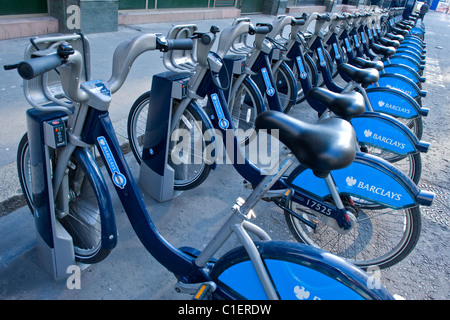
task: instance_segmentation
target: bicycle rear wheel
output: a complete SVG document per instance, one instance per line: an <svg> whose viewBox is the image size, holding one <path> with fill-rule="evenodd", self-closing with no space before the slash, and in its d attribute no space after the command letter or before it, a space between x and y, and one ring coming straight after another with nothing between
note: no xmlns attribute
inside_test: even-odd
<svg viewBox="0 0 450 320"><path fill-rule="evenodd" d="M394 164L397 168L407 175L414 183L418 184L421 178L422 169L421 154L417 153L404 155L400 155L395 153L384 150L375 146L367 145L362 145L361 148L362 151L379 157L389 162Z"/></svg>
<svg viewBox="0 0 450 320"><path fill-rule="evenodd" d="M374 266L384 269L401 261L413 250L419 238L421 229L421 220L420 209L416 207L398 210L379 205L366 200L352 197L343 202L351 216L353 227L348 233L338 231L327 217L291 201L288 207L303 218L316 225L316 229L314 230L285 210L286 221L291 232L298 241L333 253L364 269Z"/></svg>
<svg viewBox="0 0 450 320"><path fill-rule="evenodd" d="M285 300L329 300L393 299L389 292L366 273L349 263L338 257L319 249L297 243L281 241L263 241L254 243L260 253L267 271L274 287L280 299ZM218 299L229 298L259 300L263 300L267 298L249 256L243 247L239 247L230 251L220 258L213 268L211 276L220 289L213 292L213 298Z"/></svg>

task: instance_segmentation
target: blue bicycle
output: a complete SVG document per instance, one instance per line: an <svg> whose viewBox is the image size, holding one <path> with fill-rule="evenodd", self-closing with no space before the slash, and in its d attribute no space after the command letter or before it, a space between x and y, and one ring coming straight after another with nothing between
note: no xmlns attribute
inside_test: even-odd
<svg viewBox="0 0 450 320"><path fill-rule="evenodd" d="M321 19L318 14L311 14L308 23L316 20L315 39L310 48L302 38L297 36L299 30L305 23L305 19L297 19L290 16L279 16L273 23L273 29L269 35L273 38L271 43L283 41L279 46L284 48L283 52L277 55L277 59L272 59L272 68L279 78L274 78L272 86L278 91L291 92L297 89L291 84L296 82L300 89L298 93L306 96L306 100L310 106L324 116L328 116L327 107L316 97L310 93L319 81L319 71L328 89L337 92L350 92L355 89L361 92L365 90L362 85L361 80L368 78L373 81L378 79L378 73L369 70L365 71L361 70L359 77L353 74L345 88L341 87L334 83L326 57L321 32L325 18ZM418 140L410 130L404 125L388 115L360 110L353 110L349 112L342 112L336 104L330 107L338 115L351 121L357 133L359 148L368 153L379 156L393 163L411 178L415 183L419 182L421 174L421 161L420 152L427 152L428 144ZM248 67L254 71L266 68L268 64L260 63L266 61L272 52L264 51L261 45L255 40L255 47L251 53L259 58L249 58ZM268 109L287 112L276 100L268 105ZM293 74L297 78L293 81L287 80L281 81L280 74ZM281 36L285 27L290 27L290 38L284 40ZM312 52L320 58L318 64L314 63ZM260 90L265 90L264 82L258 81ZM236 83L245 76L245 74L238 77ZM303 53L304 45L308 54ZM252 78L258 77L256 71ZM333 99L325 95L324 99ZM236 47L245 47L241 44L239 46L235 44ZM259 56L266 57L262 60ZM331 21L335 20L333 15ZM232 51L238 53L237 49ZM280 69L282 72L275 72Z"/></svg>
<svg viewBox="0 0 450 320"><path fill-rule="evenodd" d="M37 79L41 86L48 84L47 77L60 78L58 95L46 92L47 101L33 99L34 95L26 90L26 95L33 108L27 112L29 150L33 200L32 208L41 245L54 248L62 242L74 244L65 248L68 254L81 243L80 251L90 255L76 255L82 262L99 262L116 246L118 236L108 186L90 149L96 148L101 156L114 188L138 237L147 250L178 279L177 291L192 294L195 299L392 299L391 295L382 287L373 283L367 274L342 259L316 248L295 243L272 241L263 230L250 222L254 205L279 179L292 161L293 156L289 154L273 175L267 175L244 202L241 198L233 207L232 215L202 252L186 247L177 249L161 236L152 221L118 143L108 112L113 93L120 89L135 59L146 50L164 50L192 48L192 41L169 41L157 34L145 34L118 46L114 54L112 77L108 81L96 80L85 81L85 56L66 41L80 40L78 36L46 38L34 42L40 50L31 53L31 58L7 69L18 68L19 73L27 82ZM281 140L296 147L295 156L299 155L311 145L312 141L305 141L301 136L317 133L331 124L338 133L318 135L317 139L324 145L317 150L317 160L310 168L321 171L336 167L327 160L320 160L320 155L332 150L342 156L338 166L348 165L354 157L354 135L346 121L335 119L309 126L280 113L263 113L256 123L260 129L271 127L296 135L282 135ZM233 232L243 244L216 260L212 257ZM72 211L73 206L82 201L90 211ZM202 34L202 42L212 38L215 34ZM254 242L249 236L249 232L254 234L261 240ZM67 225L62 221L67 218L73 220L75 224Z"/></svg>
<svg viewBox="0 0 450 320"><path fill-rule="evenodd" d="M289 225L297 238L301 241L337 254L362 267L377 266L382 268L391 266L407 256L413 249L418 240L420 232L420 205L430 205L433 195L418 188L411 180L391 164L377 157L358 152L355 159L348 167L339 169L345 157L341 154L322 156L328 159L324 171L310 169L318 160L313 149L296 154L301 164L293 169L290 174L280 177L265 198L274 202L284 210ZM202 126L214 128L215 135L206 140L213 146L203 159L210 162L213 167L217 164L216 157L225 150L230 162L251 187L257 186L263 178L265 170L246 155L235 127L233 118L228 108L228 102L223 90L225 85L219 80L221 70L225 62L225 55L236 39L249 32L250 23L245 21L230 27L221 32L217 53L210 52L211 42L197 42L197 64L195 73L186 79L187 94L177 104L177 108L172 112L160 103L163 85L153 85L163 77L169 79L175 75L161 74L154 76L150 99L146 105L153 116L149 117L143 139L140 181L157 176L171 186L171 168L167 165L172 153L154 152L173 138L172 132L176 128L185 109L179 107L193 104L200 114L205 114ZM334 105L345 112L353 108L365 108L359 95L349 92L328 101L330 106ZM331 123L337 119L326 119L330 124L329 131L340 132ZM148 138L161 131L165 133L152 140ZM310 135L306 140L315 141L316 137ZM161 121L169 116L171 121ZM184 144L185 139L175 142ZM176 152L174 156L179 157L181 152ZM213 147L217 141L224 142ZM199 100L205 106L200 108ZM356 140L352 149L356 150ZM289 144L290 149L297 147ZM268 26L261 26L264 31ZM185 166L191 165L186 161Z"/></svg>

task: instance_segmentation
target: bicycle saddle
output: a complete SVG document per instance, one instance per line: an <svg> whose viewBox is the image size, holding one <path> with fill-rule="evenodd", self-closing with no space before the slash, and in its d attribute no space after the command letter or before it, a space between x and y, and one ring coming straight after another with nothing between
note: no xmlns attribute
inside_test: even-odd
<svg viewBox="0 0 450 320"><path fill-rule="evenodd" d="M410 27L414 27L414 22L409 20L402 20L404 21L400 21L397 25Z"/></svg>
<svg viewBox="0 0 450 320"><path fill-rule="evenodd" d="M389 46L391 47L398 48L400 45L399 41L394 40L390 40L382 37L382 38L379 39L380 43L385 46Z"/></svg>
<svg viewBox="0 0 450 320"><path fill-rule="evenodd" d="M355 91L344 93L339 93L333 92L324 88L319 87L315 87L309 91L308 95L314 99L316 99L326 105L328 108L330 110L339 117L348 120L365 112L365 102L363 96L359 93Z"/></svg>
<svg viewBox="0 0 450 320"><path fill-rule="evenodd" d="M405 39L404 38L402 35L398 35L391 33L387 33L386 36L387 37L392 40L395 40L401 42Z"/></svg>
<svg viewBox="0 0 450 320"><path fill-rule="evenodd" d="M372 61L364 59L360 57L356 57L350 62L358 64L361 68L374 68L378 70L379 71L383 71L384 69L384 65L382 61Z"/></svg>
<svg viewBox="0 0 450 320"><path fill-rule="evenodd" d="M407 35L409 31L405 29L401 29L396 27L394 27L393 26L392 31L397 34L402 34L400 35L405 36Z"/></svg>
<svg viewBox="0 0 450 320"><path fill-rule="evenodd" d="M384 46L377 44L373 43L371 46L371 48L376 54L380 54L386 57L389 57L395 54L396 50L396 48L392 47Z"/></svg>
<svg viewBox="0 0 450 320"><path fill-rule="evenodd" d="M347 167L353 162L356 152L356 135L350 123L342 119L336 118L331 118L320 120L315 123L308 123L297 119L278 111L265 111L258 116L255 121L255 125L257 129L278 130L278 139L290 149L302 165L313 170L314 174L323 178L327 176L331 170L341 169Z"/></svg>
<svg viewBox="0 0 450 320"><path fill-rule="evenodd" d="M350 77L354 81L361 84L365 87L379 80L379 73L377 69L372 68L362 69L351 65L346 63L342 63L337 67L339 71L344 73Z"/></svg>

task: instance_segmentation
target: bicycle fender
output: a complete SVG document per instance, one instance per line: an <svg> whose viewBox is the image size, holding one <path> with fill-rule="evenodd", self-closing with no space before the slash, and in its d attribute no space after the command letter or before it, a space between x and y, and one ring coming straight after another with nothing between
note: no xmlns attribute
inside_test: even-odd
<svg viewBox="0 0 450 320"><path fill-rule="evenodd" d="M431 205L434 198L434 194L430 192L419 189L412 180L390 163L378 157L363 153L357 152L355 160L351 165L343 169L332 171L331 175L340 194L358 197L396 209L408 208L420 205ZM293 186L323 199L331 196L330 191L324 179L319 178L313 174L312 170L304 168L305 170L296 171L297 176L292 181Z"/></svg>
<svg viewBox="0 0 450 320"><path fill-rule="evenodd" d="M380 76L378 83L379 86L394 89L400 90L411 97L415 99L421 97L426 97L426 91L420 90L418 86L412 81L405 76L391 73L380 74Z"/></svg>
<svg viewBox="0 0 450 320"><path fill-rule="evenodd" d="M369 275L363 271L339 257L330 254L321 249L299 243L280 241L259 241L255 243L279 295L282 300L350 299L355 300L365 299L386 300L393 299L392 295L382 286L367 287ZM220 258L211 271L211 277L220 284L218 296L229 299L235 298L242 299L267 299L259 280L256 275L251 261L246 258L247 254L244 247L240 246L228 252Z"/></svg>
<svg viewBox="0 0 450 320"><path fill-rule="evenodd" d="M191 104L194 109L196 109L202 120L202 125L205 125L206 129L206 132L214 133L214 127L204 109L194 100L192 100L190 104ZM206 157L205 159L205 163L209 164L211 167L211 169L215 170L217 166L217 154L216 157L213 159ZM216 143L216 139L211 139L211 143L214 144L213 150L217 148Z"/></svg>
<svg viewBox="0 0 450 320"><path fill-rule="evenodd" d="M396 56L407 56L413 58L414 60L420 64L425 64L425 56L420 54L418 51L414 51L414 49L410 47L401 47L403 48L398 48L396 52Z"/></svg>
<svg viewBox="0 0 450 320"><path fill-rule="evenodd" d="M117 229L111 197L105 180L92 154L85 148L77 148L74 153L74 156L82 167L83 166L88 174L88 178L93 188L95 194L99 201L99 214L101 215L102 229L102 246L106 249L113 249L117 243Z"/></svg>
<svg viewBox="0 0 450 320"><path fill-rule="evenodd" d="M394 56L390 58L390 62L387 62L386 60L385 64L393 63L400 64L408 66L412 68L417 72L424 69L424 66L419 65L414 59L408 57L402 56Z"/></svg>
<svg viewBox="0 0 450 320"><path fill-rule="evenodd" d="M394 74L403 75L412 81L417 84L420 83L424 83L426 80L426 78L421 76L414 70L413 69L403 65L395 64L389 64L384 66L384 69L386 73Z"/></svg>
<svg viewBox="0 0 450 320"><path fill-rule="evenodd" d="M402 155L411 154L419 152L427 152L429 147L429 143L419 141L412 131L405 125L389 115L372 112L366 112L359 116L352 118L351 122L356 134L359 143L365 145L372 145L391 152Z"/></svg>
<svg viewBox="0 0 450 320"><path fill-rule="evenodd" d="M427 115L429 110L425 108L421 108L414 99L401 91L383 87L374 87L366 89L367 96L374 111L388 114L397 117L409 119Z"/></svg>
<svg viewBox="0 0 450 320"><path fill-rule="evenodd" d="M408 35L421 36L425 33L422 29L415 27L413 28L412 28L408 34Z"/></svg>

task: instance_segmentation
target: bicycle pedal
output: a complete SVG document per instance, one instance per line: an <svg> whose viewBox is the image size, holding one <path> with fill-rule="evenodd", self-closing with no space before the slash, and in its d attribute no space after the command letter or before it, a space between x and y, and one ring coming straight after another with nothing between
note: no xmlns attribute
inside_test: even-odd
<svg viewBox="0 0 450 320"><path fill-rule="evenodd" d="M192 299L193 300L211 300L212 296L212 292L214 292L216 288L216 287L215 283L211 282L205 282L207 283L203 283L194 295Z"/></svg>

